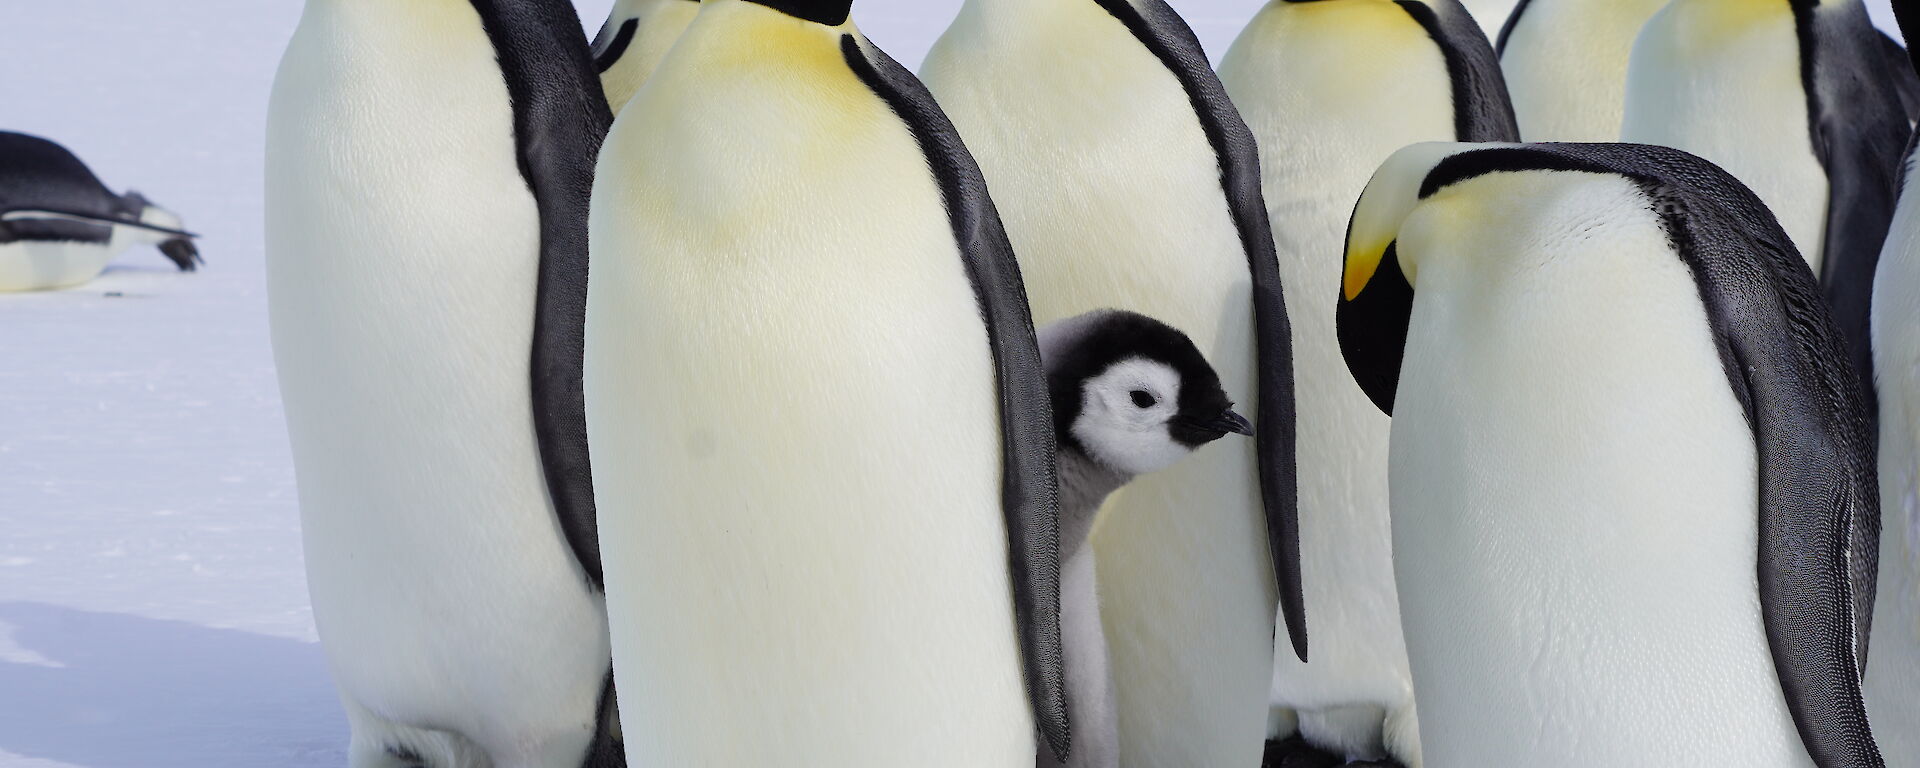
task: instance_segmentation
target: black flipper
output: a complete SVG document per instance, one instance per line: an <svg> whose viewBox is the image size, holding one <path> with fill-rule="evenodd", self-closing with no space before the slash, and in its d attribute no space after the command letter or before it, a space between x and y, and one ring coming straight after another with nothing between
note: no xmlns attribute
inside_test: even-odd
<svg viewBox="0 0 1920 768"><path fill-rule="evenodd" d="M998 379L1003 450L1003 506L1008 534L1014 605L1031 705L1037 726L1055 755L1064 763L1071 750L1061 638L1056 453L1049 395L1025 290L1013 248L989 194L983 174L963 144L956 129L917 78L882 51L849 35L843 38L843 52L850 67L905 122L921 148L940 187L966 269L980 303Z"/></svg>
<svg viewBox="0 0 1920 768"><path fill-rule="evenodd" d="M534 421L549 492L564 535L594 590L604 589L588 449L583 387L584 331L588 268L588 209L597 156L612 118L575 10L566 0L471 0L495 49L513 105L516 145L521 172L536 201L540 222L540 258L531 367Z"/></svg>
<svg viewBox="0 0 1920 768"><path fill-rule="evenodd" d="M593 42L591 48L597 72L604 73L613 68L624 55L631 44L637 32L639 20L630 18L624 21L613 35L608 36L609 26L604 26ZM606 24L612 24L610 18Z"/></svg>
<svg viewBox="0 0 1920 768"><path fill-rule="evenodd" d="M1858 3L1829 4L1816 8L1810 3L1796 2L1794 8L1802 53L1802 77L1807 96L1813 150L1827 174L1830 186L1821 280L1848 349L1854 370L1868 395L1868 418L1877 418L1877 402L1874 398L1870 323L1872 288L1879 257L1897 203L1899 176L1910 125L1887 60L1884 38Z"/></svg>
<svg viewBox="0 0 1920 768"><path fill-rule="evenodd" d="M1759 474L1758 584L1766 634L1785 699L1806 749L1820 768L1879 768L1884 765L1869 728L1860 684L1871 614L1880 525L1876 440L1866 414L1866 397L1852 371L1841 334L1793 243L1757 196L1727 173L1701 158L1663 147L1623 144L1544 144L1466 152L1439 163L1423 184L1422 197L1452 183L1498 171L1561 170L1615 174L1637 182L1654 202L1676 252L1694 275L1732 392L1744 409L1755 440Z"/></svg>
<svg viewBox="0 0 1920 768"><path fill-rule="evenodd" d="M1910 123L1920 119L1920 76L1910 64L1910 51L1884 32L1879 34L1890 81L1899 96L1902 108Z"/></svg>
<svg viewBox="0 0 1920 768"><path fill-rule="evenodd" d="M1255 138L1219 80L1195 34L1177 12L1160 0L1095 0L1121 23L1178 78L1219 161L1223 194L1249 262L1253 303L1257 380L1257 442L1259 481L1279 597L1279 609L1295 653L1304 663L1309 653L1300 557L1296 453L1296 424L1291 329L1284 301L1273 234L1262 192L1260 164Z"/></svg>
<svg viewBox="0 0 1920 768"><path fill-rule="evenodd" d="M1456 140L1463 142L1518 142L1520 138L1515 114L1497 55L1481 27L1457 0L1396 0L1398 4L1425 29L1441 50L1449 75L1455 119Z"/></svg>
<svg viewBox="0 0 1920 768"><path fill-rule="evenodd" d="M1495 51L1497 56L1503 56L1509 40L1514 30L1517 26L1521 18L1528 9L1533 0L1520 0L1502 25L1495 44Z"/></svg>

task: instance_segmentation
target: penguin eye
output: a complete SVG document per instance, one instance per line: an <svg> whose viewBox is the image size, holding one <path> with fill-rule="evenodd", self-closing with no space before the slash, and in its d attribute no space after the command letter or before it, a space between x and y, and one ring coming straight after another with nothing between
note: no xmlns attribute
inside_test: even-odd
<svg viewBox="0 0 1920 768"><path fill-rule="evenodd" d="M1150 393L1144 390L1133 390L1130 394L1133 403L1140 409L1152 408L1157 402L1156 398Z"/></svg>

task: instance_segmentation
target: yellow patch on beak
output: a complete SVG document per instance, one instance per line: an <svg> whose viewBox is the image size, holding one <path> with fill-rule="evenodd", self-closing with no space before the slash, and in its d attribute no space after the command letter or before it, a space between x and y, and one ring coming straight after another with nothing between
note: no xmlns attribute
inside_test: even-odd
<svg viewBox="0 0 1920 768"><path fill-rule="evenodd" d="M1391 241L1376 245L1370 244L1361 248L1350 248L1347 254L1343 279L1343 294L1346 300L1353 301L1370 281L1379 268Z"/></svg>

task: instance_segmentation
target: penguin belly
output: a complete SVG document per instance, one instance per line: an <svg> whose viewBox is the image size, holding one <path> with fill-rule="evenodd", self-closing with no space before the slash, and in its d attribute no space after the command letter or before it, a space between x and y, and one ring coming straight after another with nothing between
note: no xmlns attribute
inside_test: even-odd
<svg viewBox="0 0 1920 768"><path fill-rule="evenodd" d="M629 760L637 766L1033 766L1037 749L1011 606L996 379L982 317L928 161L902 121L852 73L839 47L806 37L820 31L751 5L724 3L706 8L615 127L602 154L591 227L595 263L588 308L586 387L600 514L618 676L646 683L619 691Z"/></svg>
<svg viewBox="0 0 1920 768"><path fill-rule="evenodd" d="M1830 185L1810 138L1808 103L1802 79L1800 45L1791 7L1786 3L1753 3L1746 0L1679 0L1653 16L1637 38L1630 63L1621 141L1677 147L1715 163L1749 186L1773 212L1816 276L1821 274Z"/></svg>
<svg viewBox="0 0 1920 768"><path fill-rule="evenodd" d="M1523 139L1534 142L1614 142L1621 136L1629 61L1635 39L1647 20L1666 4L1666 0L1531 0L1501 47L1501 63Z"/></svg>
<svg viewBox="0 0 1920 768"><path fill-rule="evenodd" d="M270 115L268 165L268 279L272 333L299 484L308 578L316 624L355 729L353 765L372 765L382 752L457 753L476 745L498 766L577 766L587 751L609 658L601 604L562 537L549 503L532 421L529 369L539 234L534 202L517 168L507 92L475 11L462 2L370 14L370 5L311 2L280 70Z"/></svg>
<svg viewBox="0 0 1920 768"><path fill-rule="evenodd" d="M1480 26L1490 41L1497 41L1500 33L1519 0L1460 0L1461 3Z"/></svg>
<svg viewBox="0 0 1920 768"><path fill-rule="evenodd" d="M61 289L81 285L99 276L104 268L119 251L112 243L94 243L63 241L16 240L10 243L0 244L0 292L16 292Z"/></svg>
<svg viewBox="0 0 1920 768"><path fill-rule="evenodd" d="M1065 762L1058 761L1049 750L1042 749L1036 764L1041 768L1116 768L1120 766L1116 705L1113 696L1106 639L1101 622L1095 556L1090 547L1083 547L1064 561L1061 571L1061 625L1067 658L1066 671L1071 720L1071 757Z"/></svg>
<svg viewBox="0 0 1920 768"><path fill-rule="evenodd" d="M611 67L605 70L601 77L611 108L616 115L645 82L659 62L698 12L700 4L697 0L654 0L643 4L637 16L620 24L632 23L634 28L627 47ZM619 38L621 28L617 26L604 32Z"/></svg>
<svg viewBox="0 0 1920 768"><path fill-rule="evenodd" d="M1417 768L1419 751L1412 692L1393 576L1387 481L1388 420L1348 374L1335 329L1335 307L1341 275L1347 221L1374 169L1399 147L1423 141L1452 140L1455 129L1447 69L1440 50L1408 13L1387 2L1272 3L1238 39L1221 66L1222 79L1261 143L1264 196L1270 213L1294 336L1303 583L1314 646L1308 663L1283 646L1275 652L1272 691L1273 706L1300 714L1301 733L1314 744L1358 757L1377 758L1387 752ZM1353 717L1353 709L1372 710L1372 717Z"/></svg>
<svg viewBox="0 0 1920 768"><path fill-rule="evenodd" d="M1423 250L1393 422L1390 464L1396 570L1428 765L1450 766L1550 765L1589 768L1646 765L1812 766L1786 708L1763 626L1757 586L1758 488L1755 439L1730 389L1694 277L1672 250L1647 196L1628 180L1606 175L1568 190L1550 178L1494 175L1456 185L1511 184L1533 211L1474 209L1471 200L1432 198L1402 226L1400 246L1407 253L1436 232L1451 233L1445 250ZM1512 231L1539 231L1522 255L1512 250ZM1526 222L1536 216L1558 219L1563 226L1535 228Z"/></svg>
<svg viewBox="0 0 1920 768"><path fill-rule="evenodd" d="M1176 76L1094 1L969 4L929 56L922 75L982 166L1021 263L1037 325L1106 307L1146 313L1186 332L1216 368L1227 391L1251 410L1255 400L1253 317L1248 259L1222 193L1220 165ZM1257 764L1262 754L1277 602L1252 440L1218 444L1166 471L1142 477L1115 494L1093 543L1100 570L1102 609L1120 718L1121 752L1130 766L1224 766Z"/></svg>
<svg viewBox="0 0 1920 768"><path fill-rule="evenodd" d="M1920 645L1920 330L1920 192L1910 175L1876 275L1872 323L1880 405L1880 468L1882 527L1876 600L1864 689L1875 735L1890 768L1920 768ZM1908 158L1907 173L1912 174L1913 158Z"/></svg>

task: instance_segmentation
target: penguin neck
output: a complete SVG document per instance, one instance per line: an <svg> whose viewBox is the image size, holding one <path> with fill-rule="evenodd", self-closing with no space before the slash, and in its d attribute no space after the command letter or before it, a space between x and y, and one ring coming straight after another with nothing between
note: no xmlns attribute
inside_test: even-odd
<svg viewBox="0 0 1920 768"><path fill-rule="evenodd" d="M1131 480L1132 476L1097 462L1076 448L1063 445L1060 450L1057 463L1060 488L1059 502L1060 556L1063 562L1079 552L1086 542L1096 522L1100 510L1107 497Z"/></svg>

